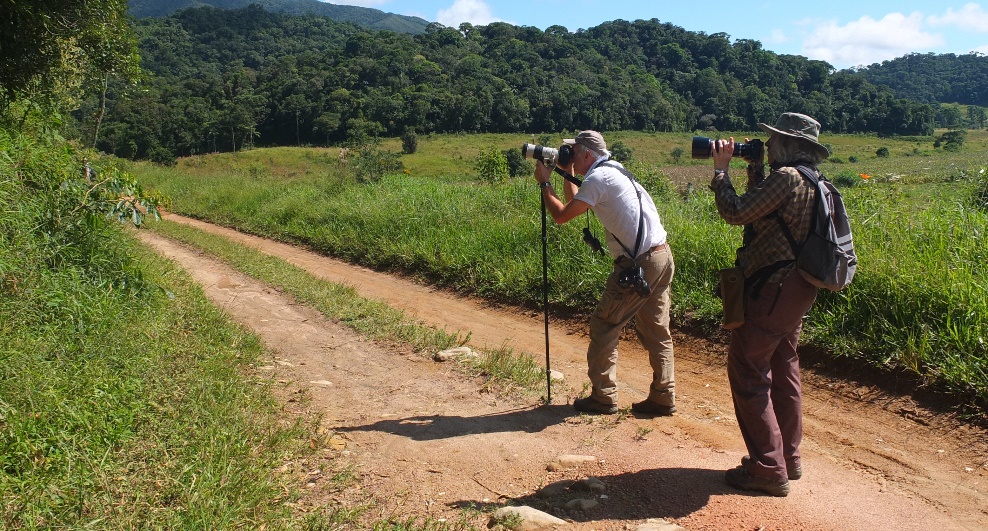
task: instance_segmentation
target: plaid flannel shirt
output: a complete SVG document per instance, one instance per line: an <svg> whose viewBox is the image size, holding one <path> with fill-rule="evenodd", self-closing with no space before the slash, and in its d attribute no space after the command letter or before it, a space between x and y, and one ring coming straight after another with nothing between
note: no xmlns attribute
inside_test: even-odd
<svg viewBox="0 0 988 531"><path fill-rule="evenodd" d="M779 167L765 177L763 167L749 165L747 190L742 196L738 195L727 173L715 176L709 187L714 191L716 204L720 215L729 225L745 225L742 247L737 250L737 265L742 268L745 279L750 278L761 269L781 261L791 261L795 259L792 247L775 217L769 215L777 211L797 242L803 242L812 226L816 192L811 183L807 182L794 167ZM771 282L781 281L792 266L788 265L775 272L766 281Z"/></svg>

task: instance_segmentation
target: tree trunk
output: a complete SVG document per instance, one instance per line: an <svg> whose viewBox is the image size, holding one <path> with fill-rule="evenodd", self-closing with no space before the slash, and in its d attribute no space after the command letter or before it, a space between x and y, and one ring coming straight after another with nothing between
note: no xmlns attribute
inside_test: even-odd
<svg viewBox="0 0 988 531"><path fill-rule="evenodd" d="M106 72L104 78L104 82L100 100L100 106L96 116L95 125L93 135L92 148L96 149L97 142L102 120L104 118L106 106L106 96L108 89L109 72Z"/></svg>

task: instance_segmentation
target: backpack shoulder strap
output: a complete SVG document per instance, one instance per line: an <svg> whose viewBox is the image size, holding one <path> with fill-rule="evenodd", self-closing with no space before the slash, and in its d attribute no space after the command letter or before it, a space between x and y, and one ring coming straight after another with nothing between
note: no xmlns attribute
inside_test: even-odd
<svg viewBox="0 0 988 531"><path fill-rule="evenodd" d="M810 181L816 190L817 203L822 200L819 188L820 179L827 179L820 173L818 169L808 165L800 164L795 167L801 176L806 180ZM803 243L797 242L791 232L788 226L782 218L778 209L768 215L777 220L783 233L788 241L795 255L798 256ZM816 212L814 210L814 226L817 221Z"/></svg>

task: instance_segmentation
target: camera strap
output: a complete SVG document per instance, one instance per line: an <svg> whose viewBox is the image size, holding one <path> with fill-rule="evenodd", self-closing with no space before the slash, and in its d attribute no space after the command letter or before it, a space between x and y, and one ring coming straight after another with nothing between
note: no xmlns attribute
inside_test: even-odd
<svg viewBox="0 0 988 531"><path fill-rule="evenodd" d="M610 165L629 178L631 184L637 195L639 203L639 219L635 247L634 252L630 251L614 234L614 238L629 255L633 261L637 259L643 239L643 227L644 215L642 197L642 193L638 186L636 185L637 181L634 176L620 165L616 166ZM607 164L610 160L600 163Z"/></svg>
<svg viewBox="0 0 988 531"><path fill-rule="evenodd" d="M571 174L561 169L557 166L554 166L554 171L560 175L566 180L576 185L578 188L582 186L583 181Z"/></svg>

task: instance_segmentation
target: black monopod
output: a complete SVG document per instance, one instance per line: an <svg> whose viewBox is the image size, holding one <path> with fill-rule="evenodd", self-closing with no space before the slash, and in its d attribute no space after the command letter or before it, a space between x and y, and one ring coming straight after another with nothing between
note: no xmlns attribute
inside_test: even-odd
<svg viewBox="0 0 988 531"><path fill-rule="evenodd" d="M542 217L542 230L541 234L543 266L543 300L546 366L547 390L547 404L551 404L551 380L550 357L549 327L548 287L547 217L547 211L544 193L540 190ZM541 161L569 181L573 183L578 187L582 186L582 181L574 176L559 168L556 163L560 162L567 165L572 155L572 146L564 146L557 150L538 145L525 143L522 147L522 154L524 158L530 158ZM589 230L585 232L585 242ZM599 241L596 247L600 247Z"/></svg>
<svg viewBox="0 0 988 531"><path fill-rule="evenodd" d="M549 326L548 289L548 262L547 239L547 214L545 196L540 190L542 217L542 231L541 235L542 245L543 277L543 298L544 320L545 349L546 365L547 391L547 404L551 404L551 380L550 357ZM583 182L566 172L556 166L553 170L568 180L575 183L580 186Z"/></svg>

